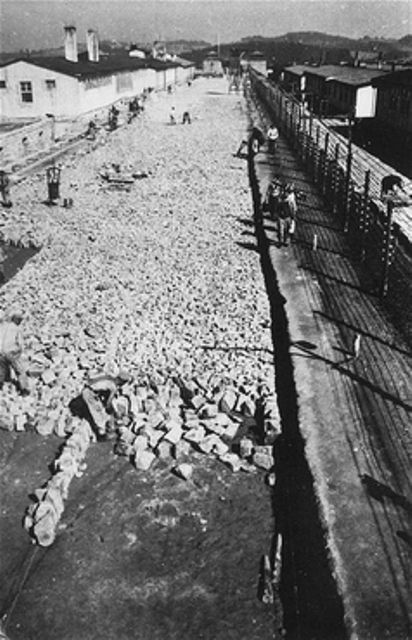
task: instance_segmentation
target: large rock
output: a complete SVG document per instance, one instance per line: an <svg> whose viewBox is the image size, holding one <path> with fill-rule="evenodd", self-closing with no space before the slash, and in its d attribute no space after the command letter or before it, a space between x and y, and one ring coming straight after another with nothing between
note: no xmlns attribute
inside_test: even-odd
<svg viewBox="0 0 412 640"><path fill-rule="evenodd" d="M138 451L135 456L133 462L136 469L145 471L149 469L153 462L157 458L153 452L146 450Z"/></svg>

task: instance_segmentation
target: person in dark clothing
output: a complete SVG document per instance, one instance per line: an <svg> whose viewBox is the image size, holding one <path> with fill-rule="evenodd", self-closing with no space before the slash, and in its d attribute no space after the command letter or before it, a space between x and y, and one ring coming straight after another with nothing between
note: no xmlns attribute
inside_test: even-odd
<svg viewBox="0 0 412 640"><path fill-rule="evenodd" d="M117 376L107 374L103 374L95 377L88 380L82 392L81 396L88 409L98 436L102 438L108 436L114 432L114 424L110 417L114 412L113 401L124 384L131 381L132 377L127 373L121 371Z"/></svg>
<svg viewBox="0 0 412 640"><path fill-rule="evenodd" d="M191 120L190 113L187 111L186 111L183 113L182 124L191 124Z"/></svg>
<svg viewBox="0 0 412 640"><path fill-rule="evenodd" d="M384 177L381 182L381 200L393 202L393 204L404 205L412 204L412 198L408 194L404 188L402 179L399 175L391 174Z"/></svg>
<svg viewBox="0 0 412 640"><path fill-rule="evenodd" d="M12 204L10 198L10 178L6 171L0 169L0 192L2 200L1 202L2 206L9 208Z"/></svg>
<svg viewBox="0 0 412 640"><path fill-rule="evenodd" d="M257 127L253 127L249 139L248 143L248 147L249 155L254 156L260 151L260 147L265 143L265 137L261 130Z"/></svg>
<svg viewBox="0 0 412 640"><path fill-rule="evenodd" d="M295 231L297 208L296 196L294 186L293 184L287 184L282 191L280 197L278 221L278 236L279 244L286 246L288 245L290 237Z"/></svg>
<svg viewBox="0 0 412 640"><path fill-rule="evenodd" d="M280 202L281 192L281 184L275 180L269 184L266 194L265 200L266 208L272 221L278 218Z"/></svg>

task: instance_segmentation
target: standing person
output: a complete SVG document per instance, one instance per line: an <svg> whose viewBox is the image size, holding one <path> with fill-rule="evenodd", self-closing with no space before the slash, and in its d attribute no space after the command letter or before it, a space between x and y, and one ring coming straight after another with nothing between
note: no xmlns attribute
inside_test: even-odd
<svg viewBox="0 0 412 640"><path fill-rule="evenodd" d="M278 218L280 202L281 192L281 185L278 181L274 180L269 184L266 194L265 200L269 214L269 216L273 221Z"/></svg>
<svg viewBox="0 0 412 640"><path fill-rule="evenodd" d="M297 207L296 196L293 183L289 183L284 188L282 193L281 193L279 206L278 227L278 238L280 245L288 246L290 236L294 234L296 221Z"/></svg>
<svg viewBox="0 0 412 640"><path fill-rule="evenodd" d="M10 180L9 176L6 171L0 169L0 190L2 198L2 205L8 208L12 206L12 202L10 200Z"/></svg>
<svg viewBox="0 0 412 640"><path fill-rule="evenodd" d="M172 106L171 109L169 116L169 121L171 125L175 125L176 123L176 117L175 108L176 107Z"/></svg>
<svg viewBox="0 0 412 640"><path fill-rule="evenodd" d="M249 140L248 144L249 148L249 153L253 158L260 150L260 146L264 144L265 140L264 136L261 130L257 127L253 127Z"/></svg>
<svg viewBox="0 0 412 640"><path fill-rule="evenodd" d="M279 132L277 128L274 124L273 125L272 123L267 132L268 150L269 154L274 154L276 149L277 143L277 141L279 137Z"/></svg>
<svg viewBox="0 0 412 640"><path fill-rule="evenodd" d="M248 141L243 139L240 144L235 154L233 155L236 157L246 157L246 153L248 148Z"/></svg>
<svg viewBox="0 0 412 640"><path fill-rule="evenodd" d="M17 378L17 383L19 390L23 393L29 393L29 388L28 379L22 359L23 345L22 333L20 327L23 317L23 313L19 310L13 310L6 319L0 323L0 389L6 380L9 380L11 371L14 371Z"/></svg>
<svg viewBox="0 0 412 640"><path fill-rule="evenodd" d="M189 111L186 111L183 113L182 124L191 124L191 119Z"/></svg>

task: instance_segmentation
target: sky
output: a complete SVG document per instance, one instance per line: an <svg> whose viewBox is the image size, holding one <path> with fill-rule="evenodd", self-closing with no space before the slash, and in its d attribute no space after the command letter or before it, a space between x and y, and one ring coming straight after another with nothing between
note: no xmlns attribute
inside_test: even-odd
<svg viewBox="0 0 412 640"><path fill-rule="evenodd" d="M6 52L24 49L36 49L58 47L63 44L63 26L69 24L76 26L79 42L84 42L87 28L97 29L100 39L128 42L149 42L156 39L202 39L212 43L229 42L250 35L276 36L293 31L318 31L357 38L362 36L399 38L412 32L412 0L406 0L58 0L0 0L0 51Z"/></svg>

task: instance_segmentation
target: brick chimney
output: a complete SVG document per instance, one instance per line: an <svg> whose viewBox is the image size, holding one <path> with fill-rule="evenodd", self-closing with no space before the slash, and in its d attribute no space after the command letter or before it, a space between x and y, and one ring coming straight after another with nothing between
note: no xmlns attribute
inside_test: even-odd
<svg viewBox="0 0 412 640"><path fill-rule="evenodd" d="M89 62L99 62L99 46L98 35L96 31L89 29L87 32L87 46L88 58Z"/></svg>
<svg viewBox="0 0 412 640"><path fill-rule="evenodd" d="M73 25L64 27L65 35L65 59L74 62L78 62L77 39L76 29Z"/></svg>

